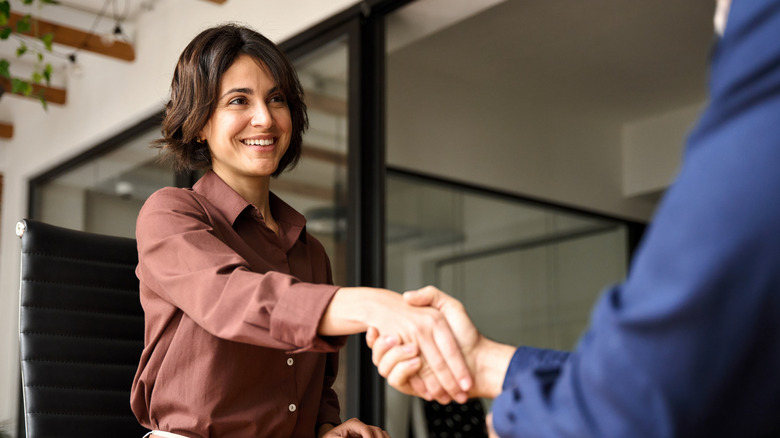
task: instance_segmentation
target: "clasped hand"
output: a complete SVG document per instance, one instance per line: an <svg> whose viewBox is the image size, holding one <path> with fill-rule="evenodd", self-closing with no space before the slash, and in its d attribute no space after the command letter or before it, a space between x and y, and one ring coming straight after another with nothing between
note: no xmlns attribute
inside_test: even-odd
<svg viewBox="0 0 780 438"><path fill-rule="evenodd" d="M372 349L372 360L377 367L380 375L387 379L390 385L404 393L445 404L455 401L463 403L470 397L480 396L478 388L473 384L477 369L475 349L482 338L460 302L434 287L429 286L419 290L403 293L404 301L411 306L435 309L443 316L457 342L458 350L439 348L445 356L444 360L429 357L428 350L422 345L418 345L415 340L409 341L401 338L393 333L383 333L379 327L369 327L366 338L368 346ZM442 367L451 363L459 364L465 361L470 380L456 387L451 382L441 381L449 375L459 375L460 370L452 370L449 374Z"/></svg>

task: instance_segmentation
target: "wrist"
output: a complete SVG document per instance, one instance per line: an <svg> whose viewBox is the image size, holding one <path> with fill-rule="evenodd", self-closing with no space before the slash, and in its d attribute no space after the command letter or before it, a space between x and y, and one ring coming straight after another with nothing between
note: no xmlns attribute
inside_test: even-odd
<svg viewBox="0 0 780 438"><path fill-rule="evenodd" d="M514 347L491 340L481 334L474 351L475 362L474 379L475 385L472 391L475 396L494 399L502 392L503 383L508 368L516 349Z"/></svg>
<svg viewBox="0 0 780 438"><path fill-rule="evenodd" d="M318 334L330 336L348 335L365 332L370 325L370 321L375 321L378 310L382 308L381 301L382 293L393 293L380 289L364 287L345 287L339 289L334 295L321 320L318 329Z"/></svg>

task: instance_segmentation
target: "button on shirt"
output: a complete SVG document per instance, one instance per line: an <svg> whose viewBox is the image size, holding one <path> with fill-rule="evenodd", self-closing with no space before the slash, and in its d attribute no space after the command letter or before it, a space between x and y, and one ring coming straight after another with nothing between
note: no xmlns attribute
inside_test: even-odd
<svg viewBox="0 0 780 438"><path fill-rule="evenodd" d="M192 189L163 188L150 197L140 212L137 224L139 259L140 298L145 312L145 345L132 389L131 406L141 424L148 428L198 437L240 438L266 436L312 437L323 423L340 424L338 399L332 388L337 369L337 350L345 343L345 337L319 337L316 329L337 287L332 285L329 261L321 244L305 231L305 218L271 193L269 203L279 229L279 237L265 225L257 210L212 172L207 172Z"/></svg>

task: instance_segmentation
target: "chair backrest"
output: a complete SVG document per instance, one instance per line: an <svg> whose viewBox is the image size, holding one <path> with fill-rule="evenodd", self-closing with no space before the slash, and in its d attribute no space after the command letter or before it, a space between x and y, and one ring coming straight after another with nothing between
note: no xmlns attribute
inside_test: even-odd
<svg viewBox="0 0 780 438"><path fill-rule="evenodd" d="M134 272L137 262L136 240L72 230L24 219L16 227L21 239L20 335L25 434L30 438L55 437L141 437L146 431L138 423L129 406L130 389L144 342L144 318L138 295L139 285Z"/></svg>

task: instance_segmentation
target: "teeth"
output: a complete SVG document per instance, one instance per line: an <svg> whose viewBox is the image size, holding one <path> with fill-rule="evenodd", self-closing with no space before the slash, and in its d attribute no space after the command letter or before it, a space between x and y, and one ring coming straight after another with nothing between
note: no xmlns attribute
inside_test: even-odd
<svg viewBox="0 0 780 438"><path fill-rule="evenodd" d="M243 142L248 145L255 145L262 146L269 145L273 144L273 139L261 140L263 139L253 140L249 139L251 140L244 140Z"/></svg>

